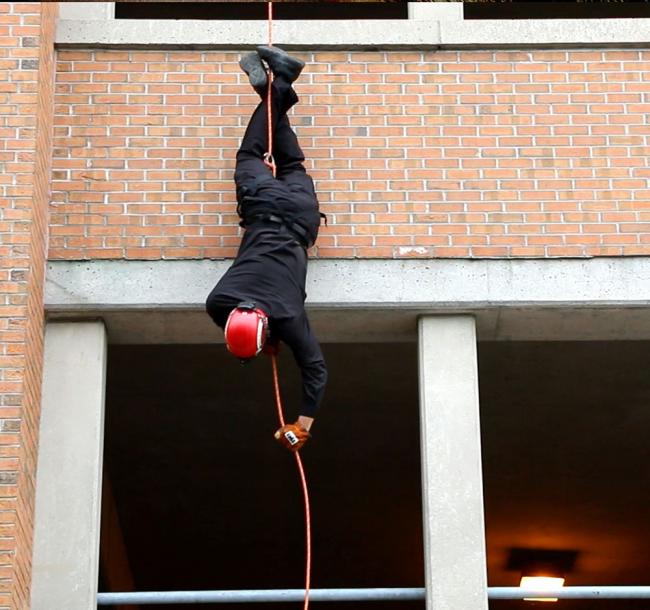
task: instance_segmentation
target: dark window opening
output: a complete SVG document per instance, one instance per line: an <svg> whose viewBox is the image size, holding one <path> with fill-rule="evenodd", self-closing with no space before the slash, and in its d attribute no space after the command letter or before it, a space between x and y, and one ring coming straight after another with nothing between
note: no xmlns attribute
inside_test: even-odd
<svg viewBox="0 0 650 610"><path fill-rule="evenodd" d="M204 20L263 20L267 18L267 2L116 2L115 17L119 19L175 19ZM408 19L408 4L399 2L274 2L274 18L278 20L290 20L375 19Z"/></svg>
<svg viewBox="0 0 650 610"><path fill-rule="evenodd" d="M105 591L137 590L301 589L304 583L304 522L302 493L293 458L271 437L277 426L270 362L262 357L242 367L226 351L223 345L117 346L109 348L105 435L104 480L111 490L103 495L100 587ZM313 588L374 587L422 587L424 581L416 344L323 344L330 379L324 403L303 456L312 501ZM288 349L280 353L280 372L287 419L294 417L301 390L299 372ZM410 602L363 602L364 610L424 610L424 601ZM242 609L242 604L205 604L203 609ZM278 610L293 610L301 604L258 604ZM353 610L359 603L334 603L322 607ZM187 605L146 606L150 609L183 610Z"/></svg>
<svg viewBox="0 0 650 610"><path fill-rule="evenodd" d="M488 576L489 586L518 586L524 561L514 561L515 556L541 559L546 553L546 568L553 566L566 578L565 586L633 586L650 582L650 525L647 508L650 504L650 448L647 441L650 431L650 381L645 364L650 357L650 341L521 342L480 342L479 347L480 399ZM560 599L556 607L568 610L647 610L647 600L608 599L604 601ZM554 605L516 600L490 600L489 610L528 610Z"/></svg>
<svg viewBox="0 0 650 610"><path fill-rule="evenodd" d="M464 19L573 19L636 18L650 18L650 3L645 1L640 2L602 1L562 2L558 1L548 2L512 1L480 1L464 2Z"/></svg>

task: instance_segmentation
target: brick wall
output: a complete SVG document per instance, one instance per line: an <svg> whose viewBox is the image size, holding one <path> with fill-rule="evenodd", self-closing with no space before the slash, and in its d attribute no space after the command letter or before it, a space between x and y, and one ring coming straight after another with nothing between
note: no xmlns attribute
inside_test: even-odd
<svg viewBox="0 0 650 610"><path fill-rule="evenodd" d="M650 52L642 50L551 51L303 53L308 65L296 87L302 99L292 117L306 151L330 225L322 231L316 255L323 257L483 257L639 255L650 253L650 211L648 121L650 86ZM64 50L58 54L51 255L55 259L116 258L192 258L233 256L238 242L232 183L235 151L256 98L237 66L238 53L183 51Z"/></svg>
<svg viewBox="0 0 650 610"><path fill-rule="evenodd" d="M29 608L35 476L42 365L43 309L43 288L51 165L53 89L54 73L53 34L57 3L28 2L24 3L0 3L0 194L0 608Z"/></svg>

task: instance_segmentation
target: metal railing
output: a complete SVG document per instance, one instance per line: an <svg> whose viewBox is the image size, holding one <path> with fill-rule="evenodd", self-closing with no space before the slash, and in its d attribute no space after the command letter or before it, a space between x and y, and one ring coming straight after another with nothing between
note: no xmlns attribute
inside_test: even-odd
<svg viewBox="0 0 650 610"><path fill-rule="evenodd" d="M136 604L140 605L161 604L243 603L286 602L301 602L304 597L304 590L300 589L282 590L197 591L124 592L118 593L98 593L97 605ZM609 586L605 587L578 586L542 591L517 587L488 587L488 599L521 599L530 597L568 599L650 599L650 586ZM425 599L425 588L347 588L345 589L313 589L310 594L310 600L314 602L374 601L404 601Z"/></svg>
<svg viewBox="0 0 650 610"><path fill-rule="evenodd" d="M520 587L488 587L488 599L519 599L531 597L542 598L575 599L650 599L650 586L570 586L553 590L537 591Z"/></svg>

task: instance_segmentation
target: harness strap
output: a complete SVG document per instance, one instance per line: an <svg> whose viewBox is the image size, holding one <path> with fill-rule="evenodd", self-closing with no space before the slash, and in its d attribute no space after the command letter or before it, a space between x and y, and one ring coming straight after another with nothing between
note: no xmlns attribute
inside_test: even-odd
<svg viewBox="0 0 650 610"><path fill-rule="evenodd" d="M315 241L309 231L296 221L288 219L283 219L282 217L272 213L263 213L250 216L240 222L240 227L245 228L259 222L268 222L279 225L285 226L298 240L305 248L310 248Z"/></svg>
<svg viewBox="0 0 650 610"><path fill-rule="evenodd" d="M260 186L264 183L273 180L272 176L266 173L262 173L247 181L246 184L240 186L237 190L237 214L241 217L243 217L243 213L242 204L246 198L255 196Z"/></svg>

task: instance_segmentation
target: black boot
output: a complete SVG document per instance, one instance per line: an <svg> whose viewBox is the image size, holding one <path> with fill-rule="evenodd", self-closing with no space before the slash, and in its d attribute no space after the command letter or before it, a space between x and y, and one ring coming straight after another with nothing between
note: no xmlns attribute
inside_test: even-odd
<svg viewBox="0 0 650 610"><path fill-rule="evenodd" d="M297 79L305 65L304 62L291 56L283 50L274 46L258 46L257 51L260 58L266 61L275 76L282 77L288 82L292 83Z"/></svg>
<svg viewBox="0 0 650 610"><path fill-rule="evenodd" d="M256 53L251 53L246 55L240 60L239 64L243 71L248 75L250 83L256 92L263 97L267 87L268 79L267 73L258 54Z"/></svg>

